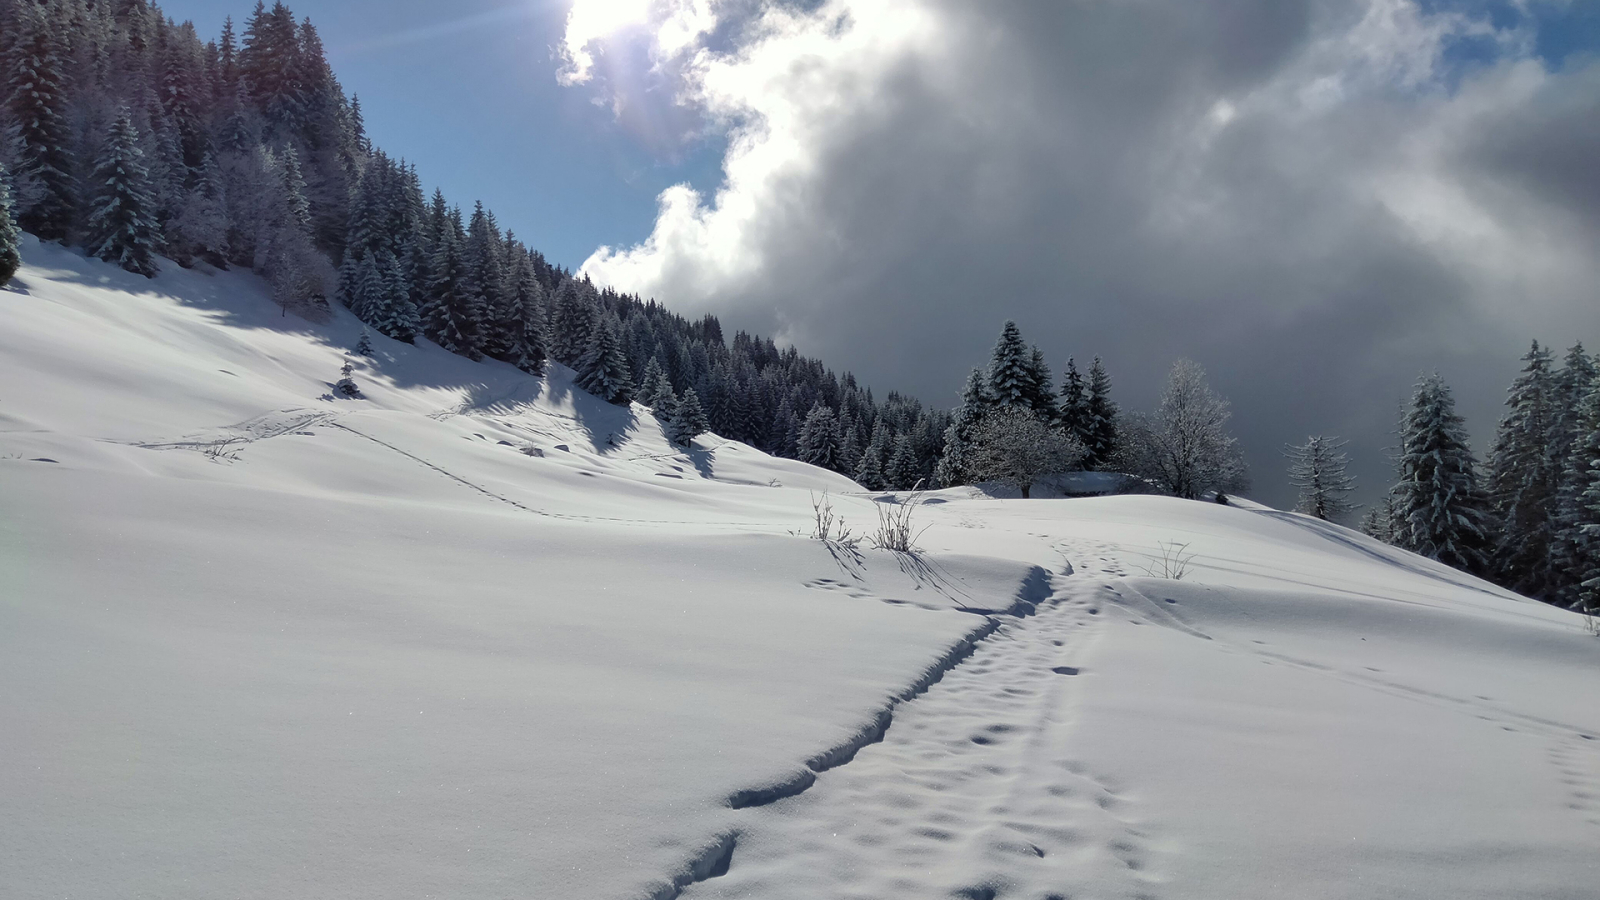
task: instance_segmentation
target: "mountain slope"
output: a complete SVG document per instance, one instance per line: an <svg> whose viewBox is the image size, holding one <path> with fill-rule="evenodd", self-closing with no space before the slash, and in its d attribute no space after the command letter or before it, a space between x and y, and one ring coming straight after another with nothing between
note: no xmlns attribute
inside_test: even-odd
<svg viewBox="0 0 1600 900"><path fill-rule="evenodd" d="M23 271L0 301L0 639L1 881L15 897L634 897L1585 896L1600 835L1600 712L1593 700L1600 646L1573 617L1327 524L1273 511L1143 497L1018 502L947 490L917 509L925 554L832 547L805 537L822 491L851 528L864 531L894 497L864 494L839 476L707 435L687 452L670 445L646 410L598 404L557 367L547 379L375 336L375 357L355 363L365 400L333 399L332 383L360 325L341 311L326 325L282 316L253 276L177 269L150 282L28 238ZM1192 558L1182 580L1164 577L1158 557L1176 543Z"/></svg>

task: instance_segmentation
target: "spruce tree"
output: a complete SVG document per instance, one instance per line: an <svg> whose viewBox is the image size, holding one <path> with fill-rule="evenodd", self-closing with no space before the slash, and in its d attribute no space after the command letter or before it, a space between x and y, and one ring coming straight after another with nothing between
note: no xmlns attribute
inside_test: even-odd
<svg viewBox="0 0 1600 900"><path fill-rule="evenodd" d="M653 354L647 362L640 379L640 388L635 398L640 404L651 408L655 407L660 384L666 375ZM670 382L666 385L670 390Z"/></svg>
<svg viewBox="0 0 1600 900"><path fill-rule="evenodd" d="M886 467L885 480L889 489L898 491L913 490L920 479L917 462L917 455L913 442L908 434L900 434L895 442L895 447Z"/></svg>
<svg viewBox="0 0 1600 900"><path fill-rule="evenodd" d="M437 333L433 338L445 349L477 361L483 356L479 347L480 318L475 296L468 291L463 247L464 237L459 210L452 210L447 218L431 263L432 278L430 303L435 312Z"/></svg>
<svg viewBox="0 0 1600 900"><path fill-rule="evenodd" d="M1044 354L1039 348L1034 347L1030 349L1028 364L1029 380L1027 387L1028 405L1043 422L1054 425L1060 417L1052 384L1053 377L1045 360Z"/></svg>
<svg viewBox="0 0 1600 900"><path fill-rule="evenodd" d="M1554 577L1551 600L1559 605L1570 606L1575 602L1582 577L1582 545L1586 542L1580 530L1585 520L1582 497L1587 488L1589 467L1595 460L1579 458L1593 426L1589 418L1589 395L1597 380L1596 366L1581 344L1570 348L1557 380L1557 450L1554 465L1558 473L1558 485L1554 504L1551 567Z"/></svg>
<svg viewBox="0 0 1600 900"><path fill-rule="evenodd" d="M544 289L538 280L531 261L525 252L518 246L512 270L510 287L514 304L520 315L520 348L513 352L513 362L529 374L543 375L549 352Z"/></svg>
<svg viewBox="0 0 1600 900"><path fill-rule="evenodd" d="M993 351L989 371L988 395L995 406L1019 406L1031 409L1037 392L1036 373L1032 368L1033 358L1015 322L1009 320L1004 323L1002 333Z"/></svg>
<svg viewBox="0 0 1600 900"><path fill-rule="evenodd" d="M1348 442L1321 436L1310 436L1305 443L1289 447L1286 452L1290 460L1290 482L1300 490L1296 511L1319 519L1337 521L1353 510L1355 506L1347 499L1355 487L1354 480L1347 472L1348 460L1342 449Z"/></svg>
<svg viewBox="0 0 1600 900"><path fill-rule="evenodd" d="M1536 342L1523 358L1524 369L1510 387L1506 401L1508 411L1501 421L1489 461L1488 494L1493 520L1499 527L1492 549L1493 572L1502 584L1526 595L1542 599L1550 595L1555 581L1551 563L1556 498L1559 486L1555 442L1559 418L1555 403L1556 384L1551 369L1551 352Z"/></svg>
<svg viewBox="0 0 1600 900"><path fill-rule="evenodd" d="M1598 595L1585 588L1585 582L1600 575L1600 510L1594 506L1600 490L1600 378L1593 380L1581 400L1574 418L1577 438L1565 462L1562 493L1557 524L1558 536L1554 563L1566 578L1553 599L1562 605L1580 609Z"/></svg>
<svg viewBox="0 0 1600 900"><path fill-rule="evenodd" d="M1485 550L1489 537L1486 501L1481 490L1462 418L1456 413L1453 396L1441 377L1434 373L1421 378L1401 426L1400 479L1396 487L1395 543L1404 548L1469 572L1483 572L1487 561Z"/></svg>
<svg viewBox="0 0 1600 900"><path fill-rule="evenodd" d="M678 406L678 399L669 378L664 372L659 372L650 391L651 401L649 405L654 416L664 424L669 425L676 414Z"/></svg>
<svg viewBox="0 0 1600 900"><path fill-rule="evenodd" d="M1090 416L1088 404L1088 394L1084 380L1076 368L1075 359L1069 358L1067 362L1060 393L1059 408L1059 416L1060 426L1065 434L1076 439L1086 447L1090 444Z"/></svg>
<svg viewBox="0 0 1600 900"><path fill-rule="evenodd" d="M695 391L689 387L676 402L669 428L670 439L679 445L690 446L694 438L706 432L709 426Z"/></svg>
<svg viewBox="0 0 1600 900"><path fill-rule="evenodd" d="M20 266L20 235L12 217L11 195L9 187L9 180L4 166L0 163L0 288L8 283Z"/></svg>
<svg viewBox="0 0 1600 900"><path fill-rule="evenodd" d="M1083 441L1087 454L1083 462L1084 468L1090 470L1102 469L1111 464L1115 456L1118 443L1118 407L1110 397L1111 381L1098 355L1093 361L1089 375L1086 434Z"/></svg>
<svg viewBox="0 0 1600 900"><path fill-rule="evenodd" d="M813 405L802 425L799 438L798 457L801 461L824 468L834 469L839 465L839 438L837 421L832 410L819 401Z"/></svg>
<svg viewBox="0 0 1600 900"><path fill-rule="evenodd" d="M578 386L599 398L616 405L626 405L631 399L633 386L630 372L615 325L609 318L604 318L591 334L590 345L577 364Z"/></svg>
<svg viewBox="0 0 1600 900"><path fill-rule="evenodd" d="M123 110L110 129L96 165L92 181L95 188L86 225L86 244L90 255L116 264L128 271L153 278L157 271L156 254L159 231L148 186L148 174L142 163L137 134L127 110Z"/></svg>
<svg viewBox="0 0 1600 900"><path fill-rule="evenodd" d="M884 490L887 484L884 469L884 450L888 442L886 425L881 421L874 430L873 439L863 451L853 479L866 490L877 491Z"/></svg>
<svg viewBox="0 0 1600 900"><path fill-rule="evenodd" d="M59 241L69 237L78 198L72 174L72 131L67 117L70 104L61 46L49 22L49 9L36 3L13 3L10 9L15 30L8 55L7 107L12 124L16 155L12 174L17 225L43 240Z"/></svg>
<svg viewBox="0 0 1600 900"><path fill-rule="evenodd" d="M364 325L354 351L358 355L370 357L373 355L373 348L371 343L370 330Z"/></svg>

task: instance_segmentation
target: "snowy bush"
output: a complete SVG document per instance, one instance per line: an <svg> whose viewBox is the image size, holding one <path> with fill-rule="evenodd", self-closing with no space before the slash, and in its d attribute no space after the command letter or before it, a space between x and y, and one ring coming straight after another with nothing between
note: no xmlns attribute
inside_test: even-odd
<svg viewBox="0 0 1600 900"><path fill-rule="evenodd" d="M1169 494L1186 499L1197 499L1210 490L1237 492L1248 483L1247 470L1234 439L1225 428L1231 415L1227 402L1213 392L1206 382L1203 368L1190 360L1180 360L1174 364L1158 409L1152 416L1132 416L1123 434L1122 461L1131 473L1147 479Z"/></svg>

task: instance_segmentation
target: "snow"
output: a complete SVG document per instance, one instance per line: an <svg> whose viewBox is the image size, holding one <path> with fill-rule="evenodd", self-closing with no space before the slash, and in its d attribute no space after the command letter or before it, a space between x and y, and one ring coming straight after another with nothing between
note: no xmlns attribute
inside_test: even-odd
<svg viewBox="0 0 1600 900"><path fill-rule="evenodd" d="M361 325L340 310L325 324L282 315L253 276L165 268L153 282L26 237L23 268L0 308L0 722L0 882L7 897L808 897L1592 897L1600 838L1600 646L1577 618L1327 524L1240 501L1227 506L1149 496L1008 500L965 488L926 495L921 555L828 545L809 539L813 502L823 494L858 535L898 496L863 492L842 477L706 434L687 452L668 443L648 410L607 406L576 390L560 366L546 379L373 335L375 357L352 359L365 401L329 393Z"/></svg>

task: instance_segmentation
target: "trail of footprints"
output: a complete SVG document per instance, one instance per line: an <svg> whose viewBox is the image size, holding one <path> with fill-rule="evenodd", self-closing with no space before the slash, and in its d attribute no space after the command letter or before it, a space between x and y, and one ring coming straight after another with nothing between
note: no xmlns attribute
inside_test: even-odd
<svg viewBox="0 0 1600 900"><path fill-rule="evenodd" d="M806 793L751 811L728 873L685 889L686 900L718 898L955 898L959 900L1064 900L1089 897L1152 900L1159 896L1161 859L1148 826L1140 821L1137 798L1112 779L1089 770L1072 757L1070 737L1078 694L1094 671L1085 661L1099 633L1099 606L1107 597L1104 587L1079 578L1057 579L1055 595L1030 619L1010 619L923 696L898 708L884 741L864 748L851 763L827 773Z"/></svg>

